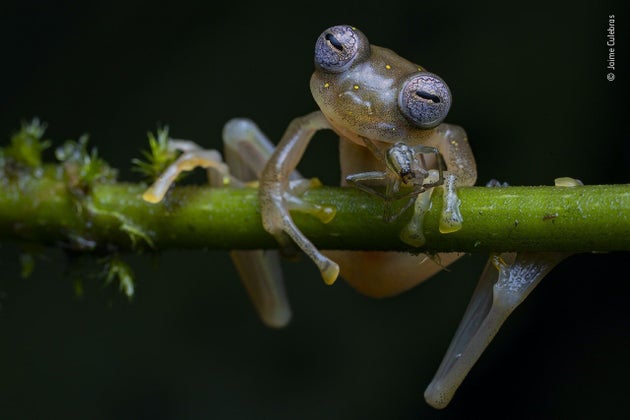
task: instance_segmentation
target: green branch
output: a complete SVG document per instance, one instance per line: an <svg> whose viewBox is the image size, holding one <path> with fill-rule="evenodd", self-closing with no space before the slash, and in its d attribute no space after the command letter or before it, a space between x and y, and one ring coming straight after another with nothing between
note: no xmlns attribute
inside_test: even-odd
<svg viewBox="0 0 630 420"><path fill-rule="evenodd" d="M7 147L0 148L0 240L11 240L61 246L83 252L104 252L110 256L120 250L163 250L171 248L256 249L276 247L276 243L262 228L256 189L193 187L175 187L160 204L148 204L140 197L147 186L116 183L116 171L87 147L88 137L83 135L78 141L68 141L54 151L59 164L42 164L42 151L52 143L43 139L46 126L35 119L22 125ZM309 215L295 213L294 218L300 229L321 249L393 250L418 252L458 251L462 252L528 250L585 252L594 251L630 250L630 185L615 186L459 188L463 228L455 233L441 234L438 228L442 204L442 188L436 188L423 227L427 248L414 248L400 240L399 234L411 216L412 208L392 223L383 222L384 201L350 188L315 188L305 194L306 201L336 208L336 217L326 225ZM136 168L153 180L178 156L169 147L168 127L149 137L150 151L145 152L146 161L134 160Z"/></svg>
<svg viewBox="0 0 630 420"><path fill-rule="evenodd" d="M58 164L43 164L42 153L52 142L43 139L46 125L35 119L12 136L10 144L0 149L0 241L12 240L28 244L55 246L81 253L100 255L98 275L108 284L117 279L120 290L130 299L134 294L133 270L120 258L119 251L142 252L181 248L248 249L274 248L278 244L262 229L257 190L253 188L174 187L160 204L149 204L140 198L147 185L116 183L117 172L98 156L96 149L87 149L88 137L84 135L77 141L68 141L54 151ZM384 201L351 188L314 188L304 195L306 201L336 208L336 216L326 225L310 215L293 213L296 224L320 249L349 249L424 252L458 251L462 252L531 250L580 252L630 250L630 184L612 186L463 188L458 190L464 223L461 230L447 234L440 233L438 228L442 205L442 188L436 188L424 220L425 248L413 248L398 237L411 217L412 208L391 223L383 222ZM135 168L149 180L154 180L178 155L169 148L168 127L148 136L150 150L144 153L144 160L134 159ZM22 256L22 275L27 276L33 268L33 257L28 249ZM74 280L77 293L83 293L82 277Z"/></svg>
<svg viewBox="0 0 630 420"><path fill-rule="evenodd" d="M59 179L59 167L48 166L38 176L30 175L11 179L5 176L0 181L0 240L15 240L67 246L80 251L145 249L162 250L174 248L250 249L275 247L277 243L262 229L256 189L213 189L206 187L175 187L161 204L148 204L140 198L146 186L134 184L94 183L86 191L69 186L67 178ZM455 233L441 234L437 228L442 199L440 189L433 195L431 210L426 213L424 231L428 246L420 250L471 252L475 251L544 250L583 252L596 251L630 250L630 185L625 185L572 187L507 187L497 188L475 187L459 189L464 227ZM397 236L412 214L410 210L393 223L383 222L383 201L353 189L324 187L309 191L305 196L306 201L335 207L338 213L330 223L323 224L311 216L294 213L296 224L321 249L349 249L419 251L402 242Z"/></svg>

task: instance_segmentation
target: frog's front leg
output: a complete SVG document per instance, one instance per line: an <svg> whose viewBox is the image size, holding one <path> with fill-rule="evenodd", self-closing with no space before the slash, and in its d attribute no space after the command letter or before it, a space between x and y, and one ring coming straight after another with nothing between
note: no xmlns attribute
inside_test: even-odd
<svg viewBox="0 0 630 420"><path fill-rule="evenodd" d="M283 249L290 249L292 245L289 238L309 257L313 260L319 269L324 280L328 284L332 284L339 275L339 265L320 252L296 226L288 210L297 210L310 213L318 217L324 222L331 220L335 211L331 208L316 208L290 192L289 175L294 171L313 135L318 130L330 128L329 124L322 112L318 111L302 117L294 119L288 127L283 137L268 162L263 171L260 182L259 194L263 224L264 228L275 237Z"/></svg>
<svg viewBox="0 0 630 420"><path fill-rule="evenodd" d="M386 149L377 148L371 141L365 141L367 148L342 139L340 145L342 160L342 185L352 185L361 189L386 201L391 199L406 198L408 194L415 195L415 204L414 219L408 224L409 229L401 231L401 238L406 242L421 246L424 242L422 223L424 212L428 209L432 190L443 181L442 170L427 170L427 165L423 160L423 154L438 154L434 148L415 146L412 154L405 156L401 153L405 150L399 144ZM411 288L442 270L463 255L459 253L444 253L429 257L397 252L361 251L335 251L324 251L327 256L338 262L341 268L341 276L359 292L365 295L378 298L394 296ZM407 182L408 190L403 192L392 192L391 184L397 181L401 182L407 176L411 181ZM354 173L358 170L383 168L387 170ZM402 157L394 161L387 158L396 156ZM385 193L378 187L385 187ZM440 168L439 161L435 164Z"/></svg>
<svg viewBox="0 0 630 420"><path fill-rule="evenodd" d="M460 201L456 193L456 187L474 185L477 176L476 165L465 131L459 126L448 124L441 124L436 128L434 133L429 140L428 144L439 149L445 162L447 171L444 181L443 209L441 216L439 228L442 233L454 232L461 228L463 220L459 210Z"/></svg>

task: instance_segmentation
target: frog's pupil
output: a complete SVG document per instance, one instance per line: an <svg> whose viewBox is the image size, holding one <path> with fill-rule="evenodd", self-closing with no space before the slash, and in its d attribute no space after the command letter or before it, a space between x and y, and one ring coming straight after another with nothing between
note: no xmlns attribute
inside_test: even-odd
<svg viewBox="0 0 630 420"><path fill-rule="evenodd" d="M330 34L326 34L325 38L333 47L339 51L343 51L343 46L335 36L329 33Z"/></svg>
<svg viewBox="0 0 630 420"><path fill-rule="evenodd" d="M440 102L440 98L436 95L431 94L425 91L424 91L419 90L415 92L417 96L418 96L423 99L431 101L435 103L439 103Z"/></svg>

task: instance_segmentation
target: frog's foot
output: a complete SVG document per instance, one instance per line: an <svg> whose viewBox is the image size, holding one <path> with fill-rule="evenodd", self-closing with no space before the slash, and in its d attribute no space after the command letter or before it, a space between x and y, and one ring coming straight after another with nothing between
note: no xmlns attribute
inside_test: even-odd
<svg viewBox="0 0 630 420"><path fill-rule="evenodd" d="M339 268L338 264L324 256L306 237L297 227L287 212L292 211L304 213L317 217L322 223L328 223L335 217L336 209L330 206L322 206L305 201L301 196L310 189L321 186L319 179L300 179L289 182L289 190L284 192L282 209L277 216L282 221L280 230L270 230L266 228L277 239L285 253L291 253L296 245L303 250L305 254L315 262L326 284L332 285L339 275ZM263 224L270 221L270 218L263 216ZM287 235L294 241L288 240Z"/></svg>
<svg viewBox="0 0 630 420"><path fill-rule="evenodd" d="M330 221L334 216L335 208L318 206L303 200L299 195L295 195L290 191L284 191L280 183L274 183L265 185L259 189L259 197L261 204L262 219L264 228L275 238L285 253L292 253L296 244L317 266L326 284L333 284L339 275L339 265L323 255L296 226L288 210L299 211L314 215L324 222ZM295 187L298 191L306 188L304 183L298 183Z"/></svg>
<svg viewBox="0 0 630 420"><path fill-rule="evenodd" d="M313 203L308 202L302 199L302 195L307 191L313 188L321 187L322 185L320 180L316 178L309 179L302 179L294 180L289 183L289 191L283 195L288 206L289 210L305 213L315 217L325 224L331 221L334 217L336 213L336 208L332 206L323 206Z"/></svg>
<svg viewBox="0 0 630 420"><path fill-rule="evenodd" d="M221 154L215 150L206 150L202 149L193 142L178 140L171 140L168 147L184 151L158 178L143 194L142 198L146 201L152 203L158 203L162 200L170 187L182 172L190 171L198 167L208 169L210 174L212 169L213 175L209 177L213 186L225 186L231 183L238 183L235 179L229 175L229 170L227 165L223 162Z"/></svg>
<svg viewBox="0 0 630 420"><path fill-rule="evenodd" d="M486 266L460 324L437 372L424 394L426 402L436 408L444 408L449 403L457 389L497 332L503 323L516 307L525 300L529 294L549 271L569 254L563 253L524 252L515 254L492 255Z"/></svg>
<svg viewBox="0 0 630 420"><path fill-rule="evenodd" d="M411 219L399 234L400 239L406 243L416 247L421 247L427 242L423 232L424 226L424 217L430 206L431 202L431 198L434 188L428 188L427 190L417 196L414 206L414 211ZM442 176L442 173L437 170L430 170L429 174L425 180L427 184L440 182L439 181Z"/></svg>
<svg viewBox="0 0 630 420"><path fill-rule="evenodd" d="M457 231L462 228L463 218L460 212L461 201L457 195L456 186L456 182L457 178L455 174L449 173L445 175L443 187L444 191L443 196L443 208L439 224L439 229L441 233L451 233Z"/></svg>

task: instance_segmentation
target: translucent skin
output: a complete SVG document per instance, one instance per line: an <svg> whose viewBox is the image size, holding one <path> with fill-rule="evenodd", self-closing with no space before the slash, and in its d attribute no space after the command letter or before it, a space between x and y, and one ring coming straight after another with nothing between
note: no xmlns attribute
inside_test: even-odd
<svg viewBox="0 0 630 420"><path fill-rule="evenodd" d="M411 145L423 141L431 136L433 130L416 127L401 114L398 105L398 98L401 85L411 75L419 72L421 68L399 56L391 50L376 46L370 46L369 55L363 60L354 63L342 73L329 73L317 67L310 80L310 87L313 97L333 128L343 139L352 141L364 147L360 136L386 143L394 143L401 140Z"/></svg>
<svg viewBox="0 0 630 420"><path fill-rule="evenodd" d="M289 210L309 213L326 223L334 217L334 209L302 201L300 195L317 184L301 177L295 169L315 132L332 128L340 137L340 161L343 186L348 175L354 175L353 180L365 180L365 172L387 172L386 163L377 157L398 141L422 151L424 146L437 149L445 162L443 205L440 232L445 233L457 230L463 221L457 219L459 201L456 195L456 186L473 185L476 178L475 162L463 128L448 124L434 124L450 106L450 96L440 96L449 89L442 80L385 48L370 46L363 34L352 26L331 27L321 35L316 46L316 69L311 79L311 90L320 110L292 120L276 149L251 120L233 119L226 124L223 134L226 164L217 151L202 149L192 142L171 140L169 146L184 152L155 182L143 195L144 200L154 203L160 202L179 173L200 166L208 169L209 181L214 187L239 186L248 181L260 180L259 195L263 227L277 239L281 247L290 248L296 245L312 259L328 284L332 284L340 273L358 291L373 297L391 296L417 285L459 258L460 253L438 254L436 258L389 252L343 251L319 251L302 233L293 222ZM525 253L494 255L482 275L468 308L439 369L425 393L425 400L435 408L445 408L465 377L511 312L526 298L548 271L564 258L564 253ZM263 322L270 327L285 327L292 316L284 288L279 260L276 250L240 250L231 252L231 256ZM401 239L414 246L423 245L422 224L424 214L430 204L430 190L426 189L415 201L413 218L401 233ZM556 180L556 185L570 187L581 185L580 181L563 178ZM402 112L403 106L415 100L412 117ZM417 97L402 97L410 86ZM430 80L427 86L409 81ZM426 160L428 171L437 162ZM323 69L322 62L333 68Z"/></svg>
<svg viewBox="0 0 630 420"><path fill-rule="evenodd" d="M437 148L444 159L447 171L453 175L457 186L474 184L476 177L475 161L464 131L461 127L445 124L426 129L413 124L400 110L399 97L405 81L417 74L430 74L421 67L399 56L389 49L369 45L364 35L355 28L347 27L362 43L357 58L341 71L330 72L317 65L310 81L311 92L321 111L294 120L264 169L261 180L260 197L264 227L283 244L290 243L287 234L316 263L327 283L334 281L335 267L339 266L342 277L360 292L373 297L392 296L415 286L457 259L455 255L439 255L437 260L419 258L408 254L377 252L328 251L320 252L295 228L283 197L288 190L288 176L295 168L315 131L326 128L334 130L340 137L341 184L346 185L346 175L370 171L382 171L387 169L366 147L363 138L367 138L380 147L386 148L401 140L410 146L423 145Z"/></svg>

